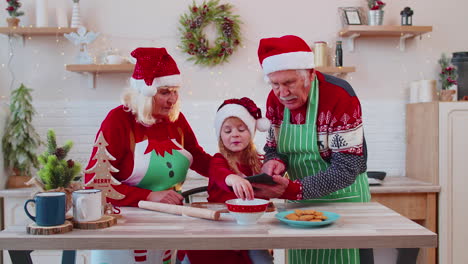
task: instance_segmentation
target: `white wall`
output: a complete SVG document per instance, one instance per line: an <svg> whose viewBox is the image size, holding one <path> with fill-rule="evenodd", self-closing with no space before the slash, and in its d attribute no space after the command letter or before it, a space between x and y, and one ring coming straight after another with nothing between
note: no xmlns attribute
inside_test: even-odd
<svg viewBox="0 0 468 264"><path fill-rule="evenodd" d="M197 66L187 61L188 57L177 48L179 42L178 19L192 1L186 0L171 1L154 0L125 1L121 0L80 0L82 20L88 28L102 34L90 47L90 52L99 57L107 48L118 48L122 54L127 54L136 47L143 46L166 47L177 62L183 75L184 86L181 90L183 108L202 145L212 154L216 151L212 121L217 106L226 98L248 96L263 106L269 89L264 83L256 54L259 38L295 34L301 36L310 44L318 40L325 40L333 47L341 27L337 9L341 6L365 6L367 1L258 0L254 1L240 0L230 1L242 21L243 46L233 54L229 63L210 68ZM398 48L399 40L394 38L371 39L367 38L357 39L355 52L349 53L345 44L344 57L344 66L356 66L357 71L346 77L361 99L369 151L369 170L385 170L391 175L403 175L405 170L405 146L404 107L407 100L407 85L410 81L423 78L437 79L438 68L437 61L441 53L467 50L468 35L464 33L468 25L466 14L468 1L408 0L386 1L384 24L400 24L399 12L407 5L415 10L413 25L433 25L433 32L407 42L406 52L400 52ZM60 144L70 138L76 143L71 156L86 164L98 126L108 110L119 104L119 96L130 74L99 74L95 91L87 87L87 80L83 75L65 71L64 64L71 64L78 49L61 36L34 36L26 40L25 46L2 35L0 39L0 103L7 103L11 87L15 88L22 82L34 90L33 97L38 113L34 121L41 135L45 136L47 128L55 128ZM22 26L34 24L34 1L22 1L26 15L20 18ZM53 26L55 21L54 0L49 0L50 12L49 24ZM6 12L0 11L0 26L5 26ZM257 145L263 145L265 135L257 134ZM0 10L5 10L6 2L1 1ZM67 1L70 18L72 1ZM10 51L13 55L9 65Z"/></svg>

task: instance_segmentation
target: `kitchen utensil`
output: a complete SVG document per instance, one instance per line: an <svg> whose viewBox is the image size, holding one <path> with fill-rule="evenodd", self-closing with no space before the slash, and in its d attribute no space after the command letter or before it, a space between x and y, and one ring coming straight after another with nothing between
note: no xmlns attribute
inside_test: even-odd
<svg viewBox="0 0 468 264"><path fill-rule="evenodd" d="M251 183L258 183L272 185L276 185L277 183L273 180L272 176L269 175L265 173L260 174L246 177L245 179L246 179Z"/></svg>
<svg viewBox="0 0 468 264"><path fill-rule="evenodd" d="M220 216L220 212L202 208L198 208L186 206L177 205L162 203L147 201L141 201L137 204L139 208L151 210L166 213L174 214L179 215L183 215L200 218L212 220L219 220Z"/></svg>

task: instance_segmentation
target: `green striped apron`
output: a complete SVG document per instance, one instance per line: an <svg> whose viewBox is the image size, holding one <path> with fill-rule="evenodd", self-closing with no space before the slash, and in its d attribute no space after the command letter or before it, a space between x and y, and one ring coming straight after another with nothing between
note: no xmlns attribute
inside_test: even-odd
<svg viewBox="0 0 468 264"><path fill-rule="evenodd" d="M278 149L279 153L285 154L288 158L289 167L287 172L291 180L301 179L327 169L329 164L321 158L317 142L318 139L316 125L316 120L319 94L317 78L313 81L310 91L305 124L301 125L294 125L290 123L290 114L289 109L285 108L283 121L280 130L278 138ZM359 254L359 249L320 249L316 250L308 249L293 249L288 251L288 259L290 264L296 263L299 264L311 263L324 264L349 264L360 263ZM309 203L326 202L366 202L370 201L370 195L366 173L361 173L353 184L345 188L325 196L315 199L297 201L299 202Z"/></svg>

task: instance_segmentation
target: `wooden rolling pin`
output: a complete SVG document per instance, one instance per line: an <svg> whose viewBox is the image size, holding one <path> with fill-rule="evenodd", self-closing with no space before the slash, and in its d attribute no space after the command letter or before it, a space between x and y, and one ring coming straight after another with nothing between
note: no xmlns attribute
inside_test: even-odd
<svg viewBox="0 0 468 264"><path fill-rule="evenodd" d="M220 216L220 212L208 209L192 207L177 205L162 203L147 201L141 201L138 203L138 207L141 208L161 212L179 215L184 215L193 217L206 219L213 220L219 220Z"/></svg>

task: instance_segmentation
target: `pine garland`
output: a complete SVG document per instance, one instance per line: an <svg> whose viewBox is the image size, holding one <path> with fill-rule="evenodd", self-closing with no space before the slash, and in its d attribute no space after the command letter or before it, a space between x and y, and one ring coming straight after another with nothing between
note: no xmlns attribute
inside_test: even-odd
<svg viewBox="0 0 468 264"><path fill-rule="evenodd" d="M178 30L181 32L181 44L180 49L192 56L188 59L195 61L195 64L200 64L208 66L213 66L223 62L227 61L229 56L236 50L241 43L240 28L239 24L241 23L238 15L233 15L231 10L233 5L227 4L219 5L219 0L211 0L198 6L193 2L192 6L189 6L189 13L182 15L179 20L181 25ZM214 23L217 29L218 36L215 42L217 44L211 48L202 29L210 23Z"/></svg>
<svg viewBox="0 0 468 264"><path fill-rule="evenodd" d="M75 176L81 172L81 164L70 159L65 161L67 155L73 146L73 142L69 140L61 147L57 147L55 132L51 128L47 135L47 150L43 154L38 156L39 162L42 166L38 173L39 177L45 186L45 190L55 189L61 187L67 188L71 182L80 179Z"/></svg>
<svg viewBox="0 0 468 264"><path fill-rule="evenodd" d="M4 133L2 140L2 149L4 156L4 160L5 168L12 171L14 174L19 175L31 176L31 172L32 168L38 168L37 156L35 152L41 143L40 138L32 124L32 119L35 112L32 102L31 90L22 84L21 83L20 87L12 91L10 102L10 115L8 116Z"/></svg>

